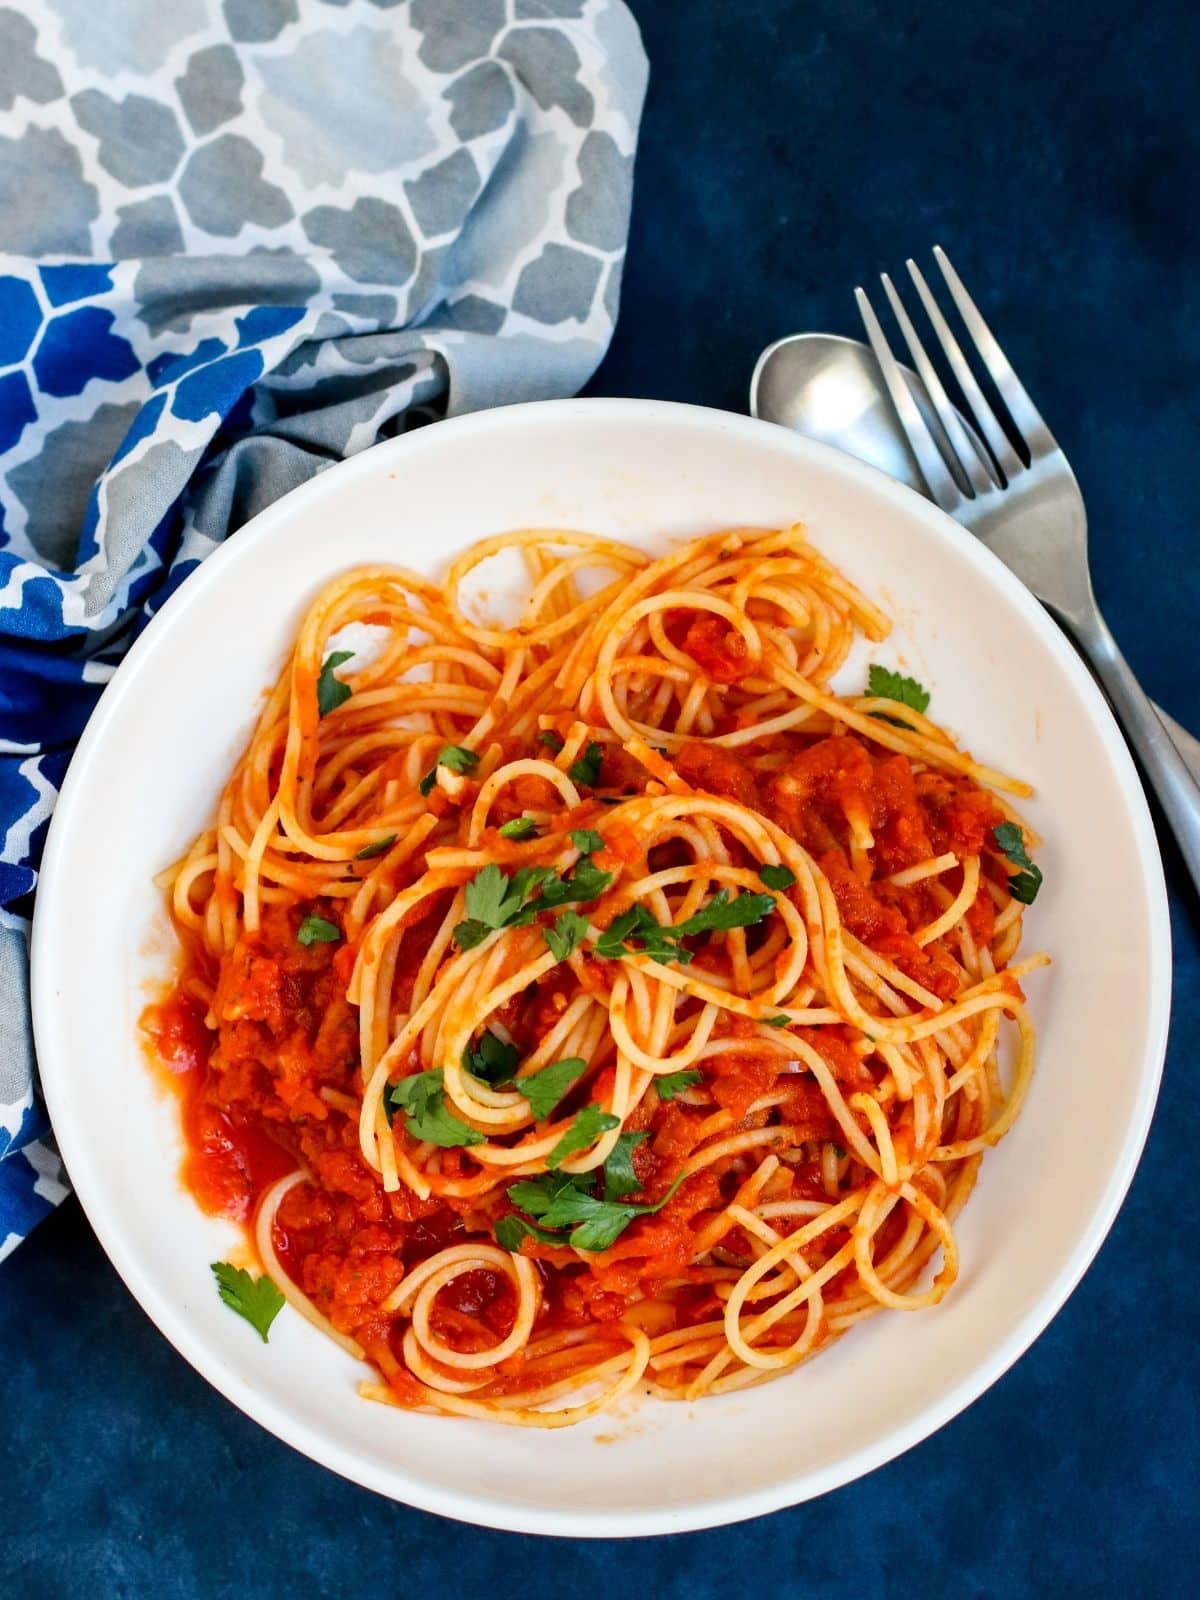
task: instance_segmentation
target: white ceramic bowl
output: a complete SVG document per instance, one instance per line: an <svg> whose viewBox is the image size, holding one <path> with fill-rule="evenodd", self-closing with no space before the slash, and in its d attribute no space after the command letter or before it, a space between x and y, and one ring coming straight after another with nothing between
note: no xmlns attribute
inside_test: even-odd
<svg viewBox="0 0 1200 1600"><path fill-rule="evenodd" d="M845 1483L921 1440L973 1400L1025 1350L1060 1307L1104 1239L1133 1173L1154 1105L1169 1013L1169 932L1162 872L1147 807L1120 734L1087 672L1038 604L983 547L923 500L854 460L768 424L695 408L641 401L595 400L523 405L439 424L365 452L276 503L213 555L152 622L102 697L68 773L49 836L34 933L34 1010L40 1067L60 1148L91 1223L122 1278L175 1347L225 1396L281 1438L341 1474L397 1499L456 1518L526 1532L584 1535L659 1534L720 1524L792 1504ZM311 596L353 563L394 560L433 574L475 538L524 524L583 527L662 549L666 540L735 523L774 524L803 518L817 544L896 619L896 632L873 656L905 666L933 690L933 710L981 759L1034 781L1046 887L1026 923L1027 948L1048 947L1056 965L1028 982L1041 1040L1037 1076L1016 1130L988 1157L959 1228L963 1272L945 1304L931 1312L879 1315L799 1371L761 1388L692 1405L647 1402L572 1429L548 1433L392 1411L357 1398L357 1364L288 1310L265 1346L217 1301L208 1267L235 1239L231 1227L202 1216L177 1182L181 1145L174 1104L150 1077L135 1035L149 980L166 972L171 947L153 878L203 826ZM861 651L842 680L862 683Z"/></svg>

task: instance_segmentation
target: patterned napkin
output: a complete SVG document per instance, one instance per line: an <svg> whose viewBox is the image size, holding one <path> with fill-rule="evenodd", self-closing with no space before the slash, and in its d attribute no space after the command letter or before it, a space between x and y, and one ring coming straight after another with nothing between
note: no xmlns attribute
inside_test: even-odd
<svg viewBox="0 0 1200 1600"><path fill-rule="evenodd" d="M27 922L46 825L74 742L124 650L167 595L229 533L278 496L341 458L442 414L575 392L603 356L616 312L646 65L637 29L621 0L30 0L0 15L0 836L0 1260L68 1191L34 1087L27 989Z"/></svg>

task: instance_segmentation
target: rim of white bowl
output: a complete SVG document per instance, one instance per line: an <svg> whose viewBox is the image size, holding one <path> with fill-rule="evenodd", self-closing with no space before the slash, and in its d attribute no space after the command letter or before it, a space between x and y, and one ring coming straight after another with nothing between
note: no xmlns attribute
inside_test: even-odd
<svg viewBox="0 0 1200 1600"><path fill-rule="evenodd" d="M728 1525L802 1503L853 1482L923 1441L975 1401L1028 1350L1069 1298L1103 1244L1132 1182L1152 1121L1166 1052L1172 977L1170 924L1164 872L1149 807L1126 743L1103 696L1065 636L1025 586L984 546L925 498L854 457L760 419L679 402L597 397L528 402L451 418L372 447L338 464L274 502L206 558L154 616L117 669L88 721L61 787L44 851L31 945L31 987L34 1033L46 1103L72 1186L105 1253L140 1306L181 1355L226 1399L285 1443L343 1477L388 1498L459 1521L510 1532L567 1537L646 1537ZM1150 974L1146 1048L1140 1063L1137 1099L1120 1152L1092 1218L1054 1280L1005 1339L944 1395L903 1424L837 1462L750 1492L709 1498L679 1509L623 1510L513 1508L475 1494L445 1492L399 1467L381 1470L316 1431L226 1367L139 1263L100 1197L91 1161L55 1069L54 1004L50 975L56 916L56 871L94 748L101 742L140 666L185 607L197 604L248 546L288 520L295 501L374 474L454 432L466 446L474 432L507 427L518 429L549 411L705 428L759 438L769 429L772 444L922 516L932 537L953 542L1017 608L1057 658L1088 708L1129 811L1149 904Z"/></svg>

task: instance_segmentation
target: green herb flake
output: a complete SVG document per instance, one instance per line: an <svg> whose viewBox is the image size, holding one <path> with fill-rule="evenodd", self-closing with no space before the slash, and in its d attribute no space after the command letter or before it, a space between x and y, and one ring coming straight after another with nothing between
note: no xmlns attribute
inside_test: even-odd
<svg viewBox="0 0 1200 1600"><path fill-rule="evenodd" d="M510 1214L496 1221L493 1231L497 1243L512 1254L519 1254L522 1241L527 1236L546 1244L564 1246L569 1242L561 1233L555 1233L541 1227L521 1216Z"/></svg>
<svg viewBox="0 0 1200 1600"><path fill-rule="evenodd" d="M595 1252L609 1248L635 1217L656 1213L663 1208L684 1180L681 1172L661 1200L652 1204L634 1204L624 1200L601 1199L594 1194L594 1174L569 1175L558 1173L514 1185L507 1191L509 1199L539 1221L543 1229L572 1228L567 1242L577 1249ZM627 1180L624 1170L625 1161L618 1162L617 1186ZM606 1187L611 1160L606 1165Z"/></svg>
<svg viewBox="0 0 1200 1600"><path fill-rule="evenodd" d="M584 1058L569 1057L551 1064L536 1072L517 1080L516 1087L527 1099L537 1121L547 1119L586 1069L587 1063Z"/></svg>
<svg viewBox="0 0 1200 1600"><path fill-rule="evenodd" d="M536 836L538 831L538 826L535 820L527 816L521 816L512 819L500 826L498 832L501 837L511 840L524 840Z"/></svg>
<svg viewBox="0 0 1200 1600"><path fill-rule="evenodd" d="M269 1342L269 1330L275 1318L286 1301L270 1277L264 1274L256 1278L244 1269L235 1267L221 1260L210 1264L222 1302L251 1325L259 1335L263 1343Z"/></svg>
<svg viewBox="0 0 1200 1600"><path fill-rule="evenodd" d="M598 742L593 741L588 744L583 754L568 767L567 774L574 783L593 788L598 782L603 756L603 746Z"/></svg>
<svg viewBox="0 0 1200 1600"><path fill-rule="evenodd" d="M774 1028L783 1028L789 1026L792 1019L787 1015L782 1013L770 1018L764 1018L758 1019L765 1025Z"/></svg>
<svg viewBox="0 0 1200 1600"><path fill-rule="evenodd" d="M553 1171L572 1155L590 1146L602 1135L620 1126L620 1118L594 1104L589 1104L578 1112L572 1122L547 1157L547 1166Z"/></svg>
<svg viewBox="0 0 1200 1600"><path fill-rule="evenodd" d="M604 848L605 842L602 836L593 830L572 830L570 836L577 849L584 855L589 855Z"/></svg>
<svg viewBox="0 0 1200 1600"><path fill-rule="evenodd" d="M682 1070L657 1077L653 1080L660 1099L666 1102L672 1101L683 1091L702 1081L702 1073L697 1069Z"/></svg>
<svg viewBox="0 0 1200 1600"><path fill-rule="evenodd" d="M419 792L423 795L428 795L432 790L436 782L437 768L442 765L457 773L472 772L479 762L479 754L464 747L449 745L442 748L432 768L423 776L418 785Z"/></svg>
<svg viewBox="0 0 1200 1600"><path fill-rule="evenodd" d="M361 860L370 859L384 854L396 842L397 834L392 834L365 846L356 853L355 860Z"/></svg>
<svg viewBox="0 0 1200 1600"><path fill-rule="evenodd" d="M504 1040L488 1029L475 1044L468 1044L463 1054L463 1068L492 1088L503 1088L512 1083L520 1062L520 1053L516 1045Z"/></svg>
<svg viewBox="0 0 1200 1600"><path fill-rule="evenodd" d="M404 1112L406 1132L415 1139L445 1148L475 1145L484 1142L484 1135L464 1122L447 1109L443 1089L444 1076L441 1069L432 1069L402 1079L390 1086L385 1097L385 1106L390 1116Z"/></svg>
<svg viewBox="0 0 1200 1600"><path fill-rule="evenodd" d="M622 1132L604 1166L605 1186L605 1199L610 1202L618 1200L638 1191L642 1185L634 1170L632 1156L637 1146L645 1141L648 1135L646 1130Z"/></svg>
<svg viewBox="0 0 1200 1600"><path fill-rule="evenodd" d="M340 941L342 936L341 931L336 925L317 915L309 915L302 920L297 931L297 942L306 948L316 943L334 943Z"/></svg>
<svg viewBox="0 0 1200 1600"><path fill-rule="evenodd" d="M775 890L783 890L795 884L797 880L795 875L786 865L766 863L760 866L758 875L763 883L769 888Z"/></svg>
<svg viewBox="0 0 1200 1600"><path fill-rule="evenodd" d="M547 729L539 733L538 742L556 753L560 752L564 746L564 741L557 732Z"/></svg>
<svg viewBox="0 0 1200 1600"><path fill-rule="evenodd" d="M678 937L686 937L709 931L720 931L751 926L762 920L776 908L771 895L744 891L730 901L727 890L722 889L716 893L705 907L682 923L674 925L673 932Z"/></svg>
<svg viewBox="0 0 1200 1600"><path fill-rule="evenodd" d="M353 657L354 651L335 651L325 658L317 684L317 697L319 716L323 718L351 697L352 689L335 675L333 670Z"/></svg>
<svg viewBox="0 0 1200 1600"><path fill-rule="evenodd" d="M552 926L543 930L546 943L558 962L564 961L580 947L588 929L588 918L577 912L569 910L563 912Z"/></svg>
<svg viewBox="0 0 1200 1600"><path fill-rule="evenodd" d="M588 855L579 859L570 874L565 879L552 873L541 886L541 897L538 909L546 909L569 903L586 903L596 900L614 881L613 874L596 867Z"/></svg>
<svg viewBox="0 0 1200 1600"><path fill-rule="evenodd" d="M644 905L637 904L616 918L603 932L595 945L595 954L602 959L617 960L631 953L643 954L662 963L673 961L688 965L693 955L680 944L676 930L657 923Z"/></svg>
<svg viewBox="0 0 1200 1600"><path fill-rule="evenodd" d="M868 694L876 698L885 698L906 706L922 714L927 710L930 700L930 694L919 682L892 669L876 664L871 664L868 669ZM910 725L902 719L890 717L882 713L871 713L879 720L885 721L906 730Z"/></svg>
<svg viewBox="0 0 1200 1600"><path fill-rule="evenodd" d="M1009 877L1007 887L1011 896L1023 904L1032 904L1042 886L1043 874L1028 855L1025 847L1023 831L1016 823L1005 822L993 828L993 838L998 848L1011 864L1023 870Z"/></svg>

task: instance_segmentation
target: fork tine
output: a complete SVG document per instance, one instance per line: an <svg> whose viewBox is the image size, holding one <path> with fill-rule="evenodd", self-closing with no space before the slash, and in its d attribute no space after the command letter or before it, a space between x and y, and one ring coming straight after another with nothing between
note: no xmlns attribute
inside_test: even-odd
<svg viewBox="0 0 1200 1600"><path fill-rule="evenodd" d="M915 261L910 258L906 265L945 355L967 400L975 421L1005 478L1010 480L1023 469L1023 464L1013 448L983 394L956 338L945 319Z"/></svg>
<svg viewBox="0 0 1200 1600"><path fill-rule="evenodd" d="M949 399L894 286L889 274L881 273L881 280L896 319L938 419L945 433L944 444L963 472L975 496L985 493L994 486L990 472L980 460L977 447L971 439Z"/></svg>
<svg viewBox="0 0 1200 1600"><path fill-rule="evenodd" d="M901 424L933 499L945 511L952 515L963 502L963 497L944 461L931 432L917 407L864 290L858 286L855 296L860 315Z"/></svg>
<svg viewBox="0 0 1200 1600"><path fill-rule="evenodd" d="M965 325L974 341L982 361L1033 457L1057 448L1056 441L1011 366L943 249L935 245L933 253Z"/></svg>

